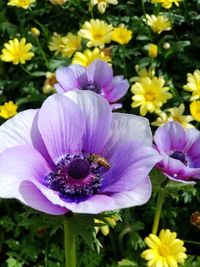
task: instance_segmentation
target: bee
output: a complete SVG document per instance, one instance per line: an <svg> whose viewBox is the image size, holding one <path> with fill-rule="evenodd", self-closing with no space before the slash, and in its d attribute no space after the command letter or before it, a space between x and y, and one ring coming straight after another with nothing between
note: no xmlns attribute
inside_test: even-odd
<svg viewBox="0 0 200 267"><path fill-rule="evenodd" d="M193 213L190 218L191 223L194 225L199 229L200 229L200 212L198 211L197 211Z"/></svg>
<svg viewBox="0 0 200 267"><path fill-rule="evenodd" d="M110 167L109 163L108 162L105 158L100 156L96 154L91 154L90 156L90 160L94 163L96 163L101 166L105 167L107 169L111 168Z"/></svg>

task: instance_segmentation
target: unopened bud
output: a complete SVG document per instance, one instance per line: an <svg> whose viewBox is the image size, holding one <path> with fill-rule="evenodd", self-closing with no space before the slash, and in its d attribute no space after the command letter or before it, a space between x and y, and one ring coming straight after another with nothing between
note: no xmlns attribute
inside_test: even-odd
<svg viewBox="0 0 200 267"><path fill-rule="evenodd" d="M32 27L31 29L31 33L33 37L38 37L40 34L39 28L38 30L36 27Z"/></svg>
<svg viewBox="0 0 200 267"><path fill-rule="evenodd" d="M171 47L170 43L166 42L163 43L163 48L167 50L168 49Z"/></svg>

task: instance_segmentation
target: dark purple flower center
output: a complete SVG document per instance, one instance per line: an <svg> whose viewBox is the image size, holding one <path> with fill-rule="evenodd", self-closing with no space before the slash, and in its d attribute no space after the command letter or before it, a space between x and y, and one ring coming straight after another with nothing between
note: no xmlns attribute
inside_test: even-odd
<svg viewBox="0 0 200 267"><path fill-rule="evenodd" d="M89 83L85 85L80 89L85 90L90 90L95 92L99 94L101 94L101 89L102 89L100 85L98 83L94 82L89 82Z"/></svg>
<svg viewBox="0 0 200 267"><path fill-rule="evenodd" d="M89 175L90 171L90 165L88 161L89 160L81 159L73 159L69 164L67 170L68 176L75 179L83 179L87 177Z"/></svg>
<svg viewBox="0 0 200 267"><path fill-rule="evenodd" d="M84 199L85 199L91 195L97 193L102 184L102 178L101 173L104 167L94 160L93 159L91 154L84 155L82 154L77 154L73 155L69 154L66 156L57 163L56 168L45 177L43 183L46 186L51 189L59 192L59 195L64 201L79 202Z"/></svg>
<svg viewBox="0 0 200 267"><path fill-rule="evenodd" d="M180 151L176 151L174 152L169 156L172 158L176 159L180 161L184 164L187 165L187 162L186 157L184 153Z"/></svg>

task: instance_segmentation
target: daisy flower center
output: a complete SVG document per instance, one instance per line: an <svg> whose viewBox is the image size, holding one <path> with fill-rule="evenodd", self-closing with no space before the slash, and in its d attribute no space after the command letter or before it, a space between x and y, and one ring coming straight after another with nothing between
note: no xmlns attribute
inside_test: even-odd
<svg viewBox="0 0 200 267"><path fill-rule="evenodd" d="M145 99L148 101L154 101L156 98L155 94L152 92L147 92L145 95Z"/></svg>
<svg viewBox="0 0 200 267"><path fill-rule="evenodd" d="M163 245L161 245L158 250L160 255L164 257L165 257L171 254L169 246Z"/></svg>
<svg viewBox="0 0 200 267"><path fill-rule="evenodd" d="M59 196L65 201L69 201L78 203L79 202L94 194L98 191L102 184L102 177L101 173L105 167L96 159L97 155L94 158L93 154L85 154L79 153L81 154L68 154L58 162L54 170L47 175L44 179L43 184L47 187L53 190L58 192ZM103 160L105 158L99 157Z"/></svg>

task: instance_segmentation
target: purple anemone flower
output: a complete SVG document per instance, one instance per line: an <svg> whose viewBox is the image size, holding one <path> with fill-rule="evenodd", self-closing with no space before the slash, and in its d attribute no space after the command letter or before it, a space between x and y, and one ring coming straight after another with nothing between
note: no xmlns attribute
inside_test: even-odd
<svg viewBox="0 0 200 267"><path fill-rule="evenodd" d="M184 129L179 123L175 122L169 122L163 126L158 128L155 133L154 140L156 147L158 151L162 157L162 161L157 164L157 167L169 178L176 181L187 183L193 183L196 179L200 179L200 132L196 129Z"/></svg>
<svg viewBox="0 0 200 267"><path fill-rule="evenodd" d="M145 118L128 114L112 113L111 107L105 99L94 92L88 91L74 90L63 95L55 94L47 98L40 109L33 109L21 112L3 124L0 128L0 198L16 198L26 205L43 212L58 215L71 211L77 213L87 213L96 214L100 212L130 207L144 204L149 198L151 194L151 185L148 174L151 169L160 159L158 152L151 147L152 138L148 122Z"/></svg>
<svg viewBox="0 0 200 267"><path fill-rule="evenodd" d="M105 97L111 105L112 105L113 109L120 108L122 105L116 102L125 95L129 87L128 81L122 76L113 76L113 71L111 67L105 62L100 60L94 60L87 68L77 64L66 67L61 67L57 69L56 74L56 78L58 82L54 86L58 93L62 93L77 89L84 90L90 90L95 92Z"/></svg>

